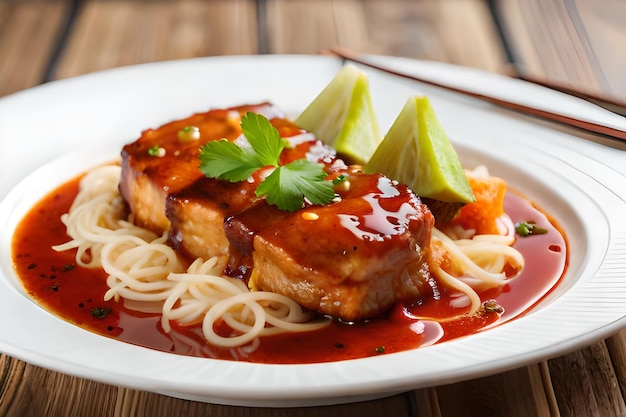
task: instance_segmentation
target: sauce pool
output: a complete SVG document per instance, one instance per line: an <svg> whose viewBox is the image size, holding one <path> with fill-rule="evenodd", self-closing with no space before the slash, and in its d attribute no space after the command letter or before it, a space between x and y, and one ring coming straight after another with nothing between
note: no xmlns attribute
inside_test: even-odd
<svg viewBox="0 0 626 417"><path fill-rule="evenodd" d="M439 323L418 317L453 317L456 313L450 305L450 297L443 288L440 300L427 299L413 305L397 305L382 317L362 323L348 324L334 321L327 327L317 331L264 337L256 349L241 348L227 349L210 346L204 340L199 326L182 326L172 323L172 331L167 333L160 327L160 314L140 313L126 308L122 301L104 301L103 297L107 289L105 272L100 269L87 269L75 264L75 251L56 252L51 247L68 241L65 225L60 221L60 216L68 211L78 190L78 178L61 186L49 194L30 210L18 226L13 237L13 253L14 267L27 293L42 307L59 317L87 330L128 343L177 354L261 363L315 363L353 359L402 351L470 335L522 316L541 300L557 285L567 266L567 253L565 238L546 216L525 199L511 192L506 193L504 208L514 223L532 221L549 232L545 234L517 238L514 247L524 255L525 266L520 276L501 288L480 294L482 300L493 299L505 309L503 314L487 313L460 317Z"/></svg>

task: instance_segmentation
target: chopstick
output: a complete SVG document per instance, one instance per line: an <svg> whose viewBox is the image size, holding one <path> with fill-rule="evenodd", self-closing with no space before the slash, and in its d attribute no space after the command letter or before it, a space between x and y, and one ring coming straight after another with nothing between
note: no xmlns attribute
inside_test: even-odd
<svg viewBox="0 0 626 417"><path fill-rule="evenodd" d="M510 101L441 83L440 82L401 72L373 63L362 57L357 53L348 49L340 47L336 47L328 50L328 52L344 59L397 76L409 79L475 98L515 111L549 121L576 128L588 133L598 134L615 141L626 143L626 131L608 126L575 118L565 115L545 110L539 109Z"/></svg>
<svg viewBox="0 0 626 417"><path fill-rule="evenodd" d="M626 116L626 102L611 98L603 97L589 93L573 89L566 85L521 74L513 73L509 76L554 90L582 99L619 115Z"/></svg>

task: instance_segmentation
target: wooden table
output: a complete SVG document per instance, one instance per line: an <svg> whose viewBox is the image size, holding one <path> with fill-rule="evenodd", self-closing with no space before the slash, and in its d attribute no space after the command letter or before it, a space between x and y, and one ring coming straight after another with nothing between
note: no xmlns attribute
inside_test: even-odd
<svg viewBox="0 0 626 417"><path fill-rule="evenodd" d="M626 78L622 73L626 60L623 53L626 42L626 3L620 0L488 0L255 0L0 0L0 97L45 82L124 65L203 56L243 54L314 53L338 45L359 51L447 62L552 84L615 102L626 102ZM295 409L258 409L197 403L81 379L42 369L2 354L0 358L0 414L10 416L108 416L225 415L308 416L371 415L416 416L626 416L626 331L570 354L497 375L444 386L422 389L379 400L353 404Z"/></svg>

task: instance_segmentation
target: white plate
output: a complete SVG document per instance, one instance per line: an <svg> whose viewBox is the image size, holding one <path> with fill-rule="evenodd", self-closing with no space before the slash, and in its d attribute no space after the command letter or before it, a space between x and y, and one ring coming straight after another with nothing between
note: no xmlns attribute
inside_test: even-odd
<svg viewBox="0 0 626 417"><path fill-rule="evenodd" d="M525 317L479 334L417 350L343 362L303 365L265 365L185 357L134 346L87 332L47 313L23 294L11 266L10 243L15 226L27 209L41 196L62 181L104 159L117 155L122 144L135 140L141 130L211 108L270 100L294 116L318 93L343 65L339 59L317 56L258 56L209 58L123 68L45 85L0 99L0 240L0 351L37 365L85 378L195 400L238 405L271 406L295 406L349 402L496 373L576 349L622 329L626 308L626 161L623 151L592 143L479 102L368 69L377 114L385 131L410 94L428 93L445 128L454 141L465 166L484 164L557 218L569 238L570 265L563 282L551 296ZM506 88L508 81L502 77L446 65L382 57L386 62L436 74L454 81L480 85L483 91ZM545 102L585 109L585 104L542 89ZM515 82L514 95L523 100L536 90ZM598 109L588 105L590 114Z"/></svg>

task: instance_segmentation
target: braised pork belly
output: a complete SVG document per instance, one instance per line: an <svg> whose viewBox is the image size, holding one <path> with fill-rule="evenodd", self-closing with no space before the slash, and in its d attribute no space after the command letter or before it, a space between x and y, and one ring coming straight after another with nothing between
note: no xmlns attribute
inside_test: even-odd
<svg viewBox="0 0 626 417"><path fill-rule="evenodd" d="M217 179L202 177L178 192L170 193L166 202L165 213L170 225L169 242L174 248L191 257L207 259L211 257L228 255L231 243L226 238L223 225L225 219L230 216L239 213L260 202L259 198L255 196L255 190L268 171L260 169L246 181L232 183ZM330 169L344 168L345 164L336 158L335 151L321 142L309 133L304 131L285 118L276 117L270 121L289 145L281 154L281 165L303 158L325 164ZM246 271L250 268L238 264L233 270L240 269ZM235 275L245 276L244 272ZM232 259L229 265L233 265Z"/></svg>
<svg viewBox="0 0 626 417"><path fill-rule="evenodd" d="M396 183L381 175L364 174L359 171L346 171L344 185L338 191L340 198L337 202L322 206L311 206L293 213L280 210L263 202L226 219L225 227L237 264L250 265L252 269L250 280L250 287L286 295L305 307L348 321L367 319L381 314L398 301L416 300L425 293L429 277L426 260L434 217L408 187Z"/></svg>
<svg viewBox="0 0 626 417"><path fill-rule="evenodd" d="M169 230L169 243L183 254L193 258L222 257L225 267L225 274L246 280L252 289L275 292L289 297L306 308L347 321L357 321L377 316L399 301L416 300L429 289L428 250L434 219L430 211L409 188L378 174L363 174L358 167L347 167L330 148L286 119L269 104L215 110L145 132L137 142L123 147L120 190L138 224L159 231ZM289 143L281 155L281 165L303 158L323 164L330 178L342 177L335 188L337 199L328 205L308 205L295 212L281 210L255 195L256 188L271 168L260 169L247 180L233 183L203 176L199 169L198 154L201 146L211 140L227 139L233 141L242 134L234 120L247 111L262 112ZM186 126L199 126L200 139L192 142L181 141L176 134ZM165 155L153 157L149 151L156 147L165 149Z"/></svg>
<svg viewBox="0 0 626 417"><path fill-rule="evenodd" d="M171 122L158 128L144 131L139 139L123 147L122 152L122 176L119 188L122 196L133 214L135 223L157 233L169 230L170 225L165 213L165 205L169 195L184 189L203 176L199 168L198 156L200 147L207 142L224 138L234 140L241 135L240 119L247 111L256 112L272 119L283 116L275 106L267 103L255 104L222 109L216 109L196 114L184 119ZM179 133L190 127L198 128L197 132L188 132L186 137Z"/></svg>

